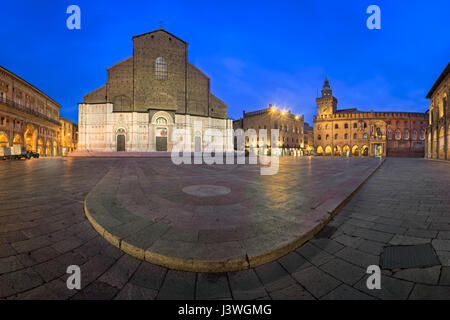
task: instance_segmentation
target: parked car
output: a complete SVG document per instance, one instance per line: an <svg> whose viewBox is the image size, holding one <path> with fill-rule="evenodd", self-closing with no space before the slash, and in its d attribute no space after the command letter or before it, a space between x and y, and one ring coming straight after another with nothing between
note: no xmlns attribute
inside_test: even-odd
<svg viewBox="0 0 450 320"><path fill-rule="evenodd" d="M28 151L28 152L30 156L31 159L31 157L34 158L39 158L40 156L40 154L36 152L32 151Z"/></svg>

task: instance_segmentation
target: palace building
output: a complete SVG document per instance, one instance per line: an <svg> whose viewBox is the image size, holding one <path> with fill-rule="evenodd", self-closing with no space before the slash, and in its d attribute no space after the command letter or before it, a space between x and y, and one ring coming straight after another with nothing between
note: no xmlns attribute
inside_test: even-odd
<svg viewBox="0 0 450 320"><path fill-rule="evenodd" d="M333 95L329 82L326 78L322 91L322 96L316 99L317 109L317 116L314 116L314 146L316 155L337 156L382 156L405 157L423 157L425 145L425 132L427 124L427 118L425 113L398 112L371 112L360 111L355 108L339 110L337 108L337 100Z"/></svg>
<svg viewBox="0 0 450 320"><path fill-rule="evenodd" d="M78 142L78 125L67 119L63 117L60 117L61 126L60 135L61 151L62 155L66 155L76 150Z"/></svg>
<svg viewBox="0 0 450 320"><path fill-rule="evenodd" d="M37 152L42 156L54 156L61 155L60 140L59 134L60 130L59 113L61 106L51 98L37 88L21 78L4 68L0 66L0 147L10 147L14 145L19 145L26 146L27 150Z"/></svg>
<svg viewBox="0 0 450 320"><path fill-rule="evenodd" d="M234 130L241 129L245 131L252 129L256 131L256 136L252 137L246 136L245 147L247 149L255 149L260 147L260 141L263 139L268 142L263 146L269 149L274 146L279 147L281 154L298 153L303 152L304 148L304 116L295 115L288 111L280 110L270 104L268 108L250 112L243 111L243 118L233 121L233 126ZM279 129L279 136L278 141L271 141L271 129ZM259 134L260 129L267 129L267 137L260 139Z"/></svg>
<svg viewBox="0 0 450 320"><path fill-rule="evenodd" d="M188 61L188 43L162 29L133 37L133 56L128 58L107 69L107 79L106 84L86 95L83 102L79 104L79 133L78 150L107 152L120 151L144 152L151 151L171 151L175 143L172 138L175 128L186 134L178 138L193 151L203 150L208 142L217 138L209 135L210 129L221 131L224 151L232 150L232 120L227 117L227 105L210 92L210 79L201 71Z"/></svg>
<svg viewBox="0 0 450 320"><path fill-rule="evenodd" d="M429 121L427 131L426 158L443 159L450 160L450 109L448 105L448 98L450 95L450 63L449 63L434 84L425 98L430 99L429 110Z"/></svg>

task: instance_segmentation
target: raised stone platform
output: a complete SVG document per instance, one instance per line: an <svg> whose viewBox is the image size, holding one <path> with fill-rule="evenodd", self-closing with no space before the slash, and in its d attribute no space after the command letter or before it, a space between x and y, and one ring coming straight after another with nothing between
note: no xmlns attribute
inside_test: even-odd
<svg viewBox="0 0 450 320"><path fill-rule="evenodd" d="M84 151L78 151L78 150L68 154L67 157L80 158L86 157L97 158L166 158L171 157L171 152L106 152Z"/></svg>
<svg viewBox="0 0 450 320"><path fill-rule="evenodd" d="M219 272L240 270L257 266L276 259L292 251L314 236L326 224L336 211L382 163L378 158L280 158L279 173L273 176L261 176L259 165L174 165L168 158L140 159L121 159L88 195L85 201L85 214L96 230L108 241L125 252L137 258L172 269L201 272Z"/></svg>

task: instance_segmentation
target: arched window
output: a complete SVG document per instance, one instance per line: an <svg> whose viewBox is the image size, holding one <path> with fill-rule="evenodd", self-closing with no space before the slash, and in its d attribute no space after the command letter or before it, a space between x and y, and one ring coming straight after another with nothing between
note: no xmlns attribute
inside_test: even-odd
<svg viewBox="0 0 450 320"><path fill-rule="evenodd" d="M367 123L365 122L363 122L363 128L367 128Z"/></svg>
<svg viewBox="0 0 450 320"><path fill-rule="evenodd" d="M167 125L167 120L165 118L161 117L160 117L156 120L156 124L159 125Z"/></svg>
<svg viewBox="0 0 450 320"><path fill-rule="evenodd" d="M357 123L354 123L353 125L353 129L354 127L356 130L357 126Z"/></svg>
<svg viewBox="0 0 450 320"><path fill-rule="evenodd" d="M327 124L325 128L327 131L329 129L329 125Z"/></svg>
<svg viewBox="0 0 450 320"><path fill-rule="evenodd" d="M167 80L168 77L167 64L164 58L162 57L158 57L155 61L155 78L158 80Z"/></svg>
<svg viewBox="0 0 450 320"><path fill-rule="evenodd" d="M344 135L344 139L348 139L348 134L347 133Z"/></svg>
<svg viewBox="0 0 450 320"><path fill-rule="evenodd" d="M396 140L400 140L401 138L401 133L399 129L398 128L395 132L395 138Z"/></svg>
<svg viewBox="0 0 450 320"><path fill-rule="evenodd" d="M322 126L320 125L318 125L318 130L321 130L322 128Z"/></svg>
<svg viewBox="0 0 450 320"><path fill-rule="evenodd" d="M363 138L366 139L367 139L367 133L364 133Z"/></svg>
<svg viewBox="0 0 450 320"><path fill-rule="evenodd" d="M417 140L417 132L415 129L412 133L412 140Z"/></svg>
<svg viewBox="0 0 450 320"><path fill-rule="evenodd" d="M409 140L409 132L410 131L406 130L404 132L404 140Z"/></svg>
<svg viewBox="0 0 450 320"><path fill-rule="evenodd" d="M423 140L421 141L425 140L425 132L422 128L422 130L420 130L420 140Z"/></svg>
<svg viewBox="0 0 450 320"><path fill-rule="evenodd" d="M353 135L353 139L357 139L357 134L356 133Z"/></svg>
<svg viewBox="0 0 450 320"><path fill-rule="evenodd" d="M318 135L318 140L321 140L321 135Z"/></svg>
<svg viewBox="0 0 450 320"><path fill-rule="evenodd" d="M348 126L348 123L345 123L344 125L344 129L345 127L347 130Z"/></svg>
<svg viewBox="0 0 450 320"><path fill-rule="evenodd" d="M326 136L326 140L329 140L329 135L327 134Z"/></svg>
<svg viewBox="0 0 450 320"><path fill-rule="evenodd" d="M335 124L335 129L338 129L339 127L339 125L337 124Z"/></svg>
<svg viewBox="0 0 450 320"><path fill-rule="evenodd" d="M338 134L335 134L335 138L333 139L338 140Z"/></svg>
<svg viewBox="0 0 450 320"><path fill-rule="evenodd" d="M392 140L393 134L392 130L389 129L387 135L388 140Z"/></svg>

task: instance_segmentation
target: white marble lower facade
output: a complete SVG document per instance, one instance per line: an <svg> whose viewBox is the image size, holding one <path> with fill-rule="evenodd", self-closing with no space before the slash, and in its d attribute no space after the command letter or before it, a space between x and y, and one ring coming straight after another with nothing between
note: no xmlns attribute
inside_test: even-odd
<svg viewBox="0 0 450 320"><path fill-rule="evenodd" d="M80 103L79 108L79 129L78 150L83 151L108 152L122 151L129 152L141 152L172 151L175 145L183 141L185 151L197 151L204 150L214 141L216 151L233 151L233 143L232 120L181 114L175 114L175 122L170 112L160 111L146 113L130 112L113 112L113 104L109 103L89 104ZM177 130L177 136L173 135ZM214 137L210 138L212 133Z"/></svg>

